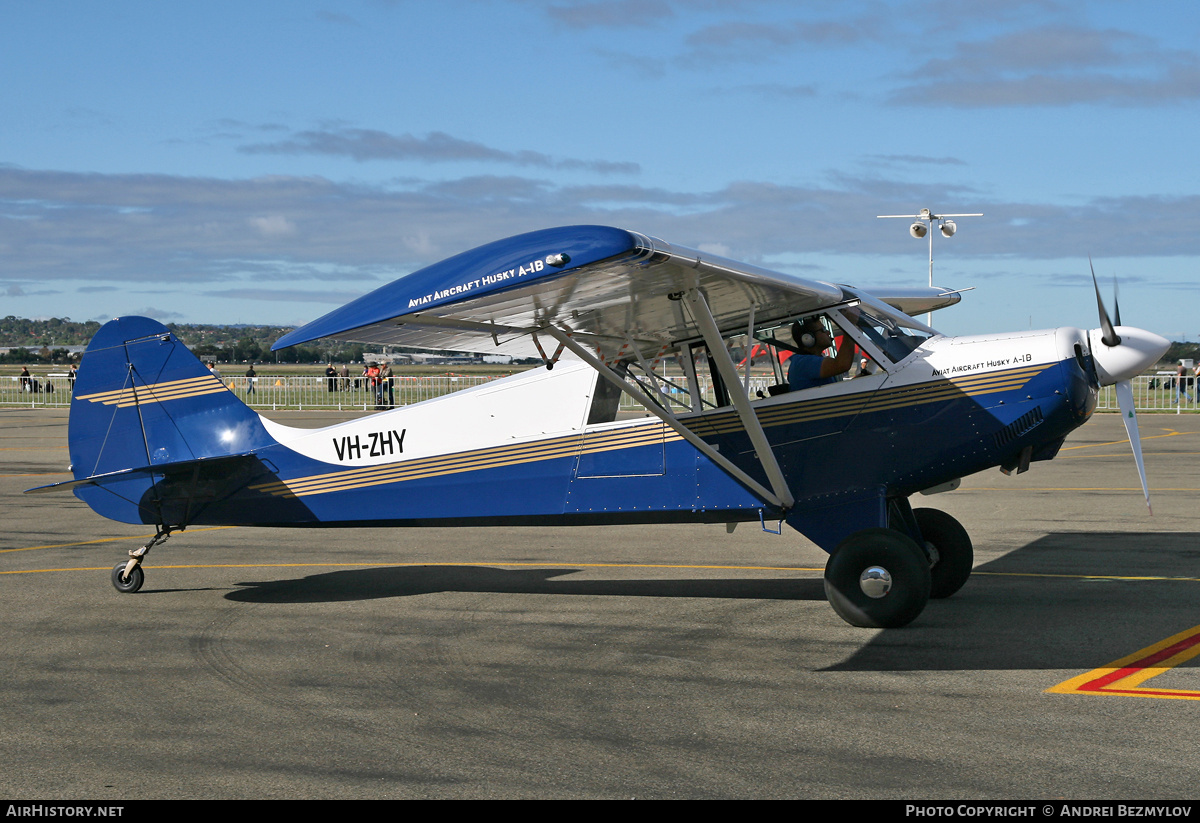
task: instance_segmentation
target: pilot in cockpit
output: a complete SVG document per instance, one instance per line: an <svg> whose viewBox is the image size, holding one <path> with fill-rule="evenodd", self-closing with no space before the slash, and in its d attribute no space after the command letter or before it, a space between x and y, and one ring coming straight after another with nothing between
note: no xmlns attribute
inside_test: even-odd
<svg viewBox="0 0 1200 823"><path fill-rule="evenodd" d="M835 382L839 376L849 371L854 364L855 344L849 337L844 337L841 349L831 358L823 354L833 345L833 336L818 314L797 322L792 327L792 336L799 350L790 357L788 368L788 384L791 390L800 390Z"/></svg>

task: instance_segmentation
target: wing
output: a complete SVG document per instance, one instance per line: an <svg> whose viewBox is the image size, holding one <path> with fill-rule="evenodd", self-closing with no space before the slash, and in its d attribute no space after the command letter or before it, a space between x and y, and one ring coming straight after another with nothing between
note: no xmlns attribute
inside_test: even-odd
<svg viewBox="0 0 1200 823"><path fill-rule="evenodd" d="M868 288L860 289L876 299L893 307L906 315L913 316L951 306L961 301L961 292L971 290L970 288L957 290L945 289L938 287L915 287L909 288L897 287L879 288L880 289Z"/></svg>
<svg viewBox="0 0 1200 823"><path fill-rule="evenodd" d="M599 226L570 226L531 232L478 247L394 281L282 337L273 350L326 337L370 343L468 351L498 351L510 354L534 354L531 335L552 323L597 348L606 359L633 344L645 352L702 336L681 295L686 289L701 288L720 329L745 329L753 318L757 326L852 299L841 287L743 264L625 230Z"/></svg>

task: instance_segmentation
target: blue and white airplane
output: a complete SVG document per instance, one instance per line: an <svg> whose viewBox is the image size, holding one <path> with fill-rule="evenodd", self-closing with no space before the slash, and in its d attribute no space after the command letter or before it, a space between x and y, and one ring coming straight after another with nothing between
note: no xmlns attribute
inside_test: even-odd
<svg viewBox="0 0 1200 823"><path fill-rule="evenodd" d="M316 430L291 428L266 419L246 406L163 325L143 317L116 318L98 332L81 360L71 409L69 443L74 480L29 491L68 489L105 518L156 526L156 537L113 568L112 582L122 592L137 592L144 580L142 562L150 548L193 524L279 527L624 524L782 520L829 553L824 586L835 612L855 626L899 627L917 618L929 599L953 595L972 573L973 549L964 527L942 511L910 506L911 495L953 489L963 476L996 466L1009 473L1054 457L1067 435L1091 417L1100 386L1115 384L1146 491L1129 380L1160 359L1169 341L1145 330L1112 325L1097 292L1102 327L946 337L909 316L958 303L958 293L926 288L870 294L853 287L804 279L727 260L630 231L598 226L571 226L537 231L480 246L395 281L279 339L274 349L323 338L467 351L540 352L544 367L432 400ZM781 356L824 339L819 330L855 348L858 375L788 392ZM756 341L770 351L778 385L760 394L730 355L731 341L751 351ZM623 420L617 413L622 392L640 402L650 414ZM667 378L666 361L681 365L682 377Z"/></svg>

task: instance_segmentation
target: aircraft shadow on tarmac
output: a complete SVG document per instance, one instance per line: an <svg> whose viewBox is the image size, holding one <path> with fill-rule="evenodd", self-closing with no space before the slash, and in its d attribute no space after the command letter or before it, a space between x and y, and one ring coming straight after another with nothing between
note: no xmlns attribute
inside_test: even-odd
<svg viewBox="0 0 1200 823"><path fill-rule="evenodd" d="M1159 533L1151 534L1062 532L1050 534L992 561L977 565L973 577L957 595L947 601L932 601L915 623L904 629L863 634L864 646L828 671L1003 670L1014 669L1092 669L1200 623L1194 603L1200 588L1200 535L1193 533ZM286 580L239 583L244 588L226 595L229 600L258 603L317 603L414 596L442 592L468 592L664 598L668 597L824 601L823 581L819 578L739 579L735 578L564 580L582 568L501 569L492 567L431 565L345 570Z"/></svg>
<svg viewBox="0 0 1200 823"><path fill-rule="evenodd" d="M416 565L340 571L314 575L299 579L240 583L245 588L226 595L229 600L259 603L301 603L347 601L410 596L442 592L466 592L600 596L810 600L824 600L823 582L819 579L740 579L572 580L560 578L582 572L577 568L546 568L511 570L480 566L426 566Z"/></svg>

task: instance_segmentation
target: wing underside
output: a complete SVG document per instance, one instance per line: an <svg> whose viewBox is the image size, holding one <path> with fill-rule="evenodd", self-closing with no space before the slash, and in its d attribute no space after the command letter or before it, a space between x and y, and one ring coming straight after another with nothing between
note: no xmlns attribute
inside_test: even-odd
<svg viewBox="0 0 1200 823"><path fill-rule="evenodd" d="M281 338L273 349L326 337L378 344L526 355L536 354L536 333L553 325L599 351L604 359L617 358L634 347L644 353L674 349L680 342L699 339L702 334L682 295L693 288L701 290L720 329L735 329L782 319L843 302L851 297L842 287L743 264L625 230L596 226L572 226L533 232L483 246L403 277ZM940 300L943 305L958 301L956 296Z"/></svg>

